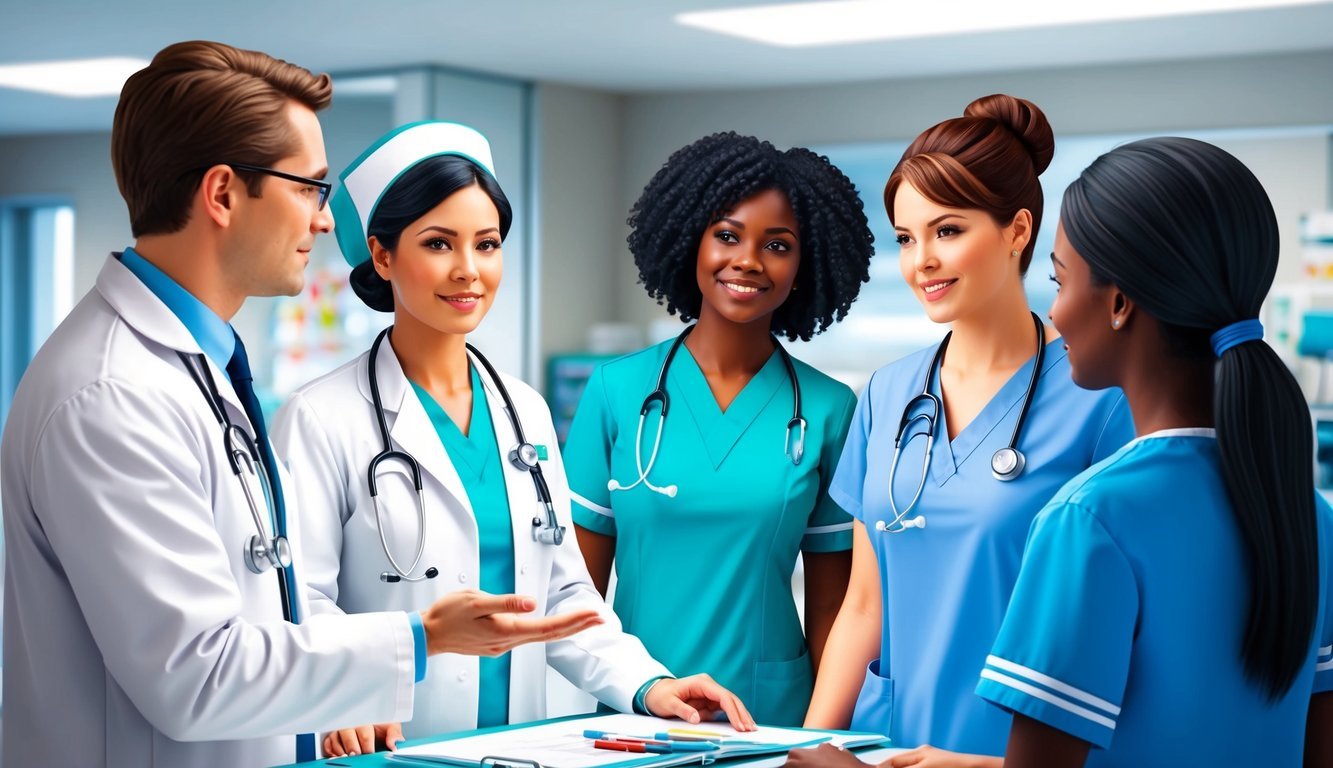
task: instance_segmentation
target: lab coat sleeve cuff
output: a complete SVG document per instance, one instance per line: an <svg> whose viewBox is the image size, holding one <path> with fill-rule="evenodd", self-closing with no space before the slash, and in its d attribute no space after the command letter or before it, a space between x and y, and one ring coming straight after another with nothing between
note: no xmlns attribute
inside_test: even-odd
<svg viewBox="0 0 1333 768"><path fill-rule="evenodd" d="M667 676L657 676L644 683L638 690L633 698L632 709L635 714L648 715L654 714L647 709L646 698L650 690L658 683L662 680L670 678Z"/></svg>
<svg viewBox="0 0 1333 768"><path fill-rule="evenodd" d="M413 612L409 614L409 623L412 634L414 654L414 682L419 683L425 679L427 667L427 661L426 638L422 616L419 612Z"/></svg>

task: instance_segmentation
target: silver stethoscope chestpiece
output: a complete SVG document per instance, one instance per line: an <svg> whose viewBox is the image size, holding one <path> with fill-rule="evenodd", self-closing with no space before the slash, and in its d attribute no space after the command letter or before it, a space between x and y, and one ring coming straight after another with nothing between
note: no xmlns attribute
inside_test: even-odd
<svg viewBox="0 0 1333 768"><path fill-rule="evenodd" d="M996 479L1002 481L1011 481L1020 476L1025 465L1025 456L1014 447L1006 447L998 450L993 454L991 462L992 475Z"/></svg>

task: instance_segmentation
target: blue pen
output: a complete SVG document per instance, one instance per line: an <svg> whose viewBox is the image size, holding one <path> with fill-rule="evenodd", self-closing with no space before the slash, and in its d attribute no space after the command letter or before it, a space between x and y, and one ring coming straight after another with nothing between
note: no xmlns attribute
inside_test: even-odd
<svg viewBox="0 0 1333 768"><path fill-rule="evenodd" d="M599 740L627 740L647 743L648 742L660 742L665 743L672 740L661 733L655 737L651 736L639 736L589 729L583 731L584 738Z"/></svg>

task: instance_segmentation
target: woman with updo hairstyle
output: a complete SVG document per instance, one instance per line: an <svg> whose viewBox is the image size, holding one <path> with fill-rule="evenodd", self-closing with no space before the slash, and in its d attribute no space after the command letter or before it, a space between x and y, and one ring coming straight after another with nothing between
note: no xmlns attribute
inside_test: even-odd
<svg viewBox="0 0 1333 768"><path fill-rule="evenodd" d="M832 498L855 517L852 573L848 592L830 637L805 725L880 732L904 748L930 745L975 759L1003 754L1010 718L975 696L976 677L1002 619L1018 571L1026 531L1037 511L1067 481L1133 437L1128 411L1118 390L1091 393L1074 386L1063 344L1029 307L1023 283L1044 209L1039 177L1055 151L1052 130L1037 105L1008 95L992 95L973 101L961 116L930 127L911 144L887 181L884 203L900 244L900 272L932 321L949 327L941 342L876 370L864 390L831 489ZM837 756L808 751L793 755L793 763L820 762Z"/></svg>
<svg viewBox="0 0 1333 768"><path fill-rule="evenodd" d="M1258 180L1239 160L1213 145L1187 138L1151 138L1119 147L1099 158L1066 190L1051 260L1060 289L1049 316L1066 341L1074 381L1087 389L1121 388L1130 404L1138 438L1067 484L1035 519L1005 620L984 667L977 693L1014 717L1005 767L1256 765L1289 767L1333 765L1333 511L1314 489L1313 439L1309 409L1293 376L1264 338L1258 315L1278 266L1278 228L1272 205Z"/></svg>
<svg viewBox="0 0 1333 768"><path fill-rule="evenodd" d="M850 518L826 494L856 400L851 389L788 355L778 338L808 340L845 316L867 275L874 242L853 184L827 159L803 148L781 150L754 137L719 132L676 151L646 186L630 213L628 243L647 293L690 324L674 339L604 364L593 373L570 430L566 451L577 532L594 582L605 594L613 562L617 573L614 606L628 631L640 637L653 655L678 671L708 670L749 704L759 723L796 726L802 721L825 638L844 593L850 561ZM800 553L806 582L804 633L790 583Z"/></svg>
<svg viewBox="0 0 1333 768"><path fill-rule="evenodd" d="M750 729L752 721L737 698L704 675L676 679L629 634L593 587L574 536L565 536L570 497L549 408L534 388L493 368L480 350L466 343L495 301L503 273L503 243L512 223L512 209L499 183L486 137L464 125L433 121L406 125L379 139L345 170L331 202L340 246L352 270L352 287L367 305L394 318L364 355L297 390L278 414L273 432L274 447L290 468L300 502L298 545L313 614L419 610L447 593L471 594L471 613L457 617L462 634L474 621L504 627L512 642L479 647L475 654L442 654L425 663L425 637L401 638L417 649L412 720L403 724L349 725L324 735L325 755L363 754L398 740L546 718L547 664L610 708L696 720L724 712L737 728ZM536 617L558 617L580 632L549 643ZM489 595L504 596L501 609Z"/></svg>

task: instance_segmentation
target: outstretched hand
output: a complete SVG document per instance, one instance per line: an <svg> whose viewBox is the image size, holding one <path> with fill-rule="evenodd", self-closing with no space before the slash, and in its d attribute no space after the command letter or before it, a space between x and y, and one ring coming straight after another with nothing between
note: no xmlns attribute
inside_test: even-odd
<svg viewBox="0 0 1333 768"><path fill-rule="evenodd" d="M557 615L532 618L520 616L536 609L536 601L530 597L515 595L495 595L473 590L462 590L443 596L422 614L427 641L427 652L432 655L445 652L481 656L498 656L520 645L536 642L549 642L570 636L604 622L595 610L579 610Z"/></svg>

